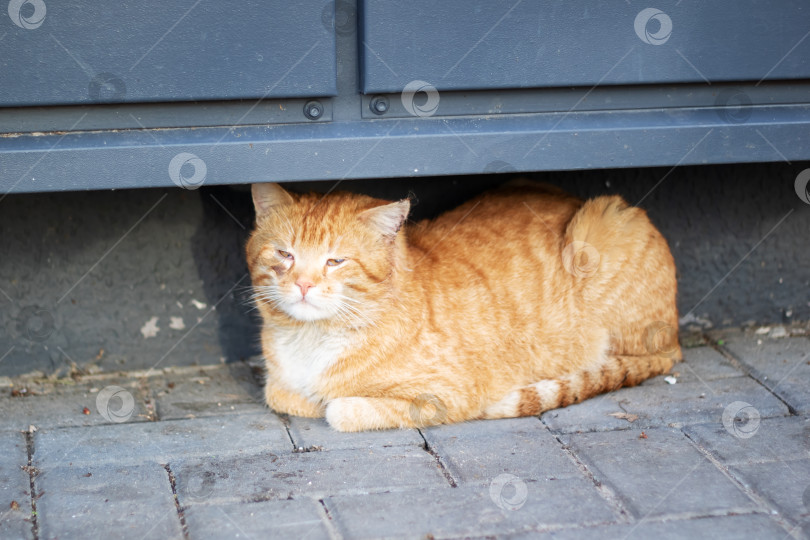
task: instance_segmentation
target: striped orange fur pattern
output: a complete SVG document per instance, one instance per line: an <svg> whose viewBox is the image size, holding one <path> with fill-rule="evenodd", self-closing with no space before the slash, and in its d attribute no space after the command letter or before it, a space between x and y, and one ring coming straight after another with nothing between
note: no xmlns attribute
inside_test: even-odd
<svg viewBox="0 0 810 540"><path fill-rule="evenodd" d="M435 219L407 224L409 201L389 202L349 193L292 195L276 184L257 184L252 187L258 222L246 248L256 304L262 318L261 340L268 375L265 390L266 404L280 413L325 418L335 429L349 431L419 426L476 419L536 415L665 373L682 357L678 343L675 266L667 243L642 210L630 206L618 196L603 196L585 202L548 186L521 180L483 195Z"/></svg>

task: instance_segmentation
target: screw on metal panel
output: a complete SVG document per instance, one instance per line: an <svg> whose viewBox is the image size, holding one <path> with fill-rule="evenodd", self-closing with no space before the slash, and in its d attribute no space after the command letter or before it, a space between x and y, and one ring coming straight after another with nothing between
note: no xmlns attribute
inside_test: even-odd
<svg viewBox="0 0 810 540"><path fill-rule="evenodd" d="M371 100L370 105L370 109L374 114L381 115L387 112L389 108L389 102L387 98L383 96L376 96Z"/></svg>
<svg viewBox="0 0 810 540"><path fill-rule="evenodd" d="M318 101L310 101L305 104L304 109L304 113L306 117L312 120L316 120L323 116L324 108L322 104Z"/></svg>

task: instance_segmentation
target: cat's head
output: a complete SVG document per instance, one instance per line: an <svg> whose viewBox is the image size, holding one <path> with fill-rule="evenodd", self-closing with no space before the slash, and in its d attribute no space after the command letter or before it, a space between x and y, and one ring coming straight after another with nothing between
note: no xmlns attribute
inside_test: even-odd
<svg viewBox="0 0 810 540"><path fill-rule="evenodd" d="M255 293L254 298L263 314L272 313L281 314L298 321L329 321L356 327L373 324L383 302L391 293L391 278L398 264L397 254L404 243L404 234L401 230L410 208L408 199L392 203L350 193L292 195L276 184L254 184L252 188L256 217L256 227L247 245L247 257Z"/></svg>

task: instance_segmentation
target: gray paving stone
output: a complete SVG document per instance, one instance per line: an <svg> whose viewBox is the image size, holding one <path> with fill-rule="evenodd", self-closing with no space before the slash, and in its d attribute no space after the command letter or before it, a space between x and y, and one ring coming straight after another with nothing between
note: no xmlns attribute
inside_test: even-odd
<svg viewBox="0 0 810 540"><path fill-rule="evenodd" d="M78 383L68 380L63 383L33 384L4 389L0 393L0 409L3 413L0 417L0 430L27 430L31 424L39 428L100 425L113 423L100 414L97 404L98 392L108 386L117 386L122 388L132 396L132 414L127 418L126 422L143 422L149 420L149 410L143 395L134 379L121 377L82 381ZM114 398L107 402L113 411L119 411L124 405L120 398ZM24 387L30 391L28 397L12 397L12 390L21 391ZM88 414L83 413L86 407Z"/></svg>
<svg viewBox="0 0 810 540"><path fill-rule="evenodd" d="M582 478L561 479L526 482L525 502L521 505L501 507L497 505L498 495L491 497L489 485L467 486L439 491L431 490L376 494L365 496L343 496L329 497L324 501L338 531L345 538L359 539L370 538L434 538L476 536L503 536L511 533L567 524L592 524L612 522L615 518L613 512L597 492L593 485ZM518 492L506 494L507 499L517 501Z"/></svg>
<svg viewBox="0 0 810 540"><path fill-rule="evenodd" d="M433 427L422 431L430 446L441 458L456 481L460 483L489 483L500 474L509 473L524 479L543 479L581 476L582 474L560 444L543 424L534 417L517 419L489 420Z"/></svg>
<svg viewBox="0 0 810 540"><path fill-rule="evenodd" d="M683 514L706 515L720 511L726 512L749 513L756 508L755 504L694 447L681 432L670 429L652 429L644 431L647 438L642 438L639 430L588 433L565 435L563 439L592 472L596 480L610 485L636 518Z"/></svg>
<svg viewBox="0 0 810 540"><path fill-rule="evenodd" d="M320 419L289 418L288 428L261 403L260 387L243 364L159 370L145 377L145 373L83 376L74 384L35 387L37 395L21 399L8 396L20 379L0 381L0 538L32 538L28 473L20 469L27 456L21 429L33 424L41 428L34 434L38 521L40 538L107 537L183 537L165 463L169 466L190 538L274 537L351 538L411 537L612 538L786 538L785 523L797 527L792 536L810 538L810 420L807 415L790 416L784 402L709 347L686 349L686 362L675 367L677 384L669 385L659 377L633 389L626 389L535 418L472 422L421 430L433 455L424 450L422 435L415 429L341 435ZM113 382L131 390L142 415L122 424L106 421L95 410L95 392ZM789 360L800 339L762 340L777 345L763 356L761 369L742 352L745 369L766 382L777 375L790 382ZM722 424L724 409L736 400L752 404L762 418L752 437L736 438ZM795 383L782 397L794 406L810 394ZM601 488L585 475L556 439L555 432L593 475ZM9 489L20 505L19 515L7 512ZM731 333L723 345L735 346L749 337ZM639 415L634 423L607 414L623 412ZM89 416L73 410L80 404L92 409ZM800 361L792 367L799 374L804 367ZM714 465L701 450L717 458ZM460 487L450 488L448 476ZM682 433L665 425L684 427ZM648 439L638 439L642 428Z"/></svg>
<svg viewBox="0 0 810 540"><path fill-rule="evenodd" d="M384 446L406 446L410 445L423 446L424 441L417 430L411 429L372 431L353 433L342 433L334 430L321 418L289 417L289 430L296 447L306 448L317 447L327 450L379 447Z"/></svg>
<svg viewBox="0 0 810 540"><path fill-rule="evenodd" d="M193 506L183 511L190 538L213 540L217 539L228 540L236 538L256 539L263 538L292 538L304 540L314 540L329 539L329 534L323 520L323 510L318 502L310 499L296 499L298 500L264 501L256 503L215 506Z"/></svg>
<svg viewBox="0 0 810 540"><path fill-rule="evenodd" d="M775 339L759 337L741 333L728 335L724 345L743 364L750 369L752 375L764 385L783 399L799 413L805 414L810 413L810 392L807 385L810 380L810 340L803 337Z"/></svg>
<svg viewBox="0 0 810 540"><path fill-rule="evenodd" d="M116 465L80 466L55 468L43 471L36 479L37 492L42 494L37 503L39 538L179 538L183 538L181 526L175 505L167 471L157 463L142 466L128 467Z"/></svg>
<svg viewBox="0 0 810 540"><path fill-rule="evenodd" d="M690 438L725 464L742 464L759 462L810 459L810 418L792 416L782 418L762 419L756 429L750 437L742 438L727 430L723 424L707 424L690 426L684 429Z"/></svg>
<svg viewBox="0 0 810 540"><path fill-rule="evenodd" d="M198 368L168 368L164 370L164 377L150 379L150 385L156 397L158 417L162 420L171 419L190 418L265 411L266 407L262 401L261 388L256 382L249 366L243 363L235 363L219 366L209 366Z"/></svg>
<svg viewBox="0 0 810 540"><path fill-rule="evenodd" d="M131 465L148 462L165 463L184 458L255 453L264 450L278 453L291 452L292 446L283 425L276 415L268 413L133 424L123 424L38 431L35 435L34 464L41 469L61 466L70 463L77 465L106 463L124 465Z"/></svg>
<svg viewBox="0 0 810 540"><path fill-rule="evenodd" d="M678 380L676 384L705 382L734 377L745 376L744 372L736 368L724 357L712 348L706 346L684 349L684 360L674 366L669 374L656 377L644 382L641 386L670 384L665 381L666 376L673 376Z"/></svg>
<svg viewBox="0 0 810 540"><path fill-rule="evenodd" d="M797 524L810 521L810 459L794 461L780 461L742 465L730 467L730 472L745 485L763 497L783 514Z"/></svg>
<svg viewBox="0 0 810 540"><path fill-rule="evenodd" d="M23 434L18 432L0 433L0 500L0 538L7 539L26 539L33 538L32 524L26 520L31 518L30 475L21 468L27 465L28 458L26 444ZM11 508L14 500L19 508Z"/></svg>
<svg viewBox="0 0 810 540"><path fill-rule="evenodd" d="M544 413L541 418L552 429L563 433L663 426L674 426L721 421L724 409L733 402L742 401L752 404L763 418L788 415L789 411L782 402L751 378L747 377L733 377L703 382L668 385L656 385L625 388L587 400L582 403ZM621 413L635 414L638 418L632 424L627 420L610 416Z"/></svg>
<svg viewBox="0 0 810 540"><path fill-rule="evenodd" d="M262 452L257 454L180 461L172 466L176 477L177 494L182 505L215 504L281 499L304 495L315 498L340 493L362 493L450 487L431 455L418 447L398 447L393 448L276 454L271 452Z"/></svg>
<svg viewBox="0 0 810 540"><path fill-rule="evenodd" d="M636 540L653 538L659 540L707 539L724 540L752 539L761 540L787 540L785 529L765 515L757 514L712 517L689 520L676 520L661 522L640 522L633 524L620 524L588 528L573 528L539 534L535 532L509 536L511 540L535 539L546 540Z"/></svg>

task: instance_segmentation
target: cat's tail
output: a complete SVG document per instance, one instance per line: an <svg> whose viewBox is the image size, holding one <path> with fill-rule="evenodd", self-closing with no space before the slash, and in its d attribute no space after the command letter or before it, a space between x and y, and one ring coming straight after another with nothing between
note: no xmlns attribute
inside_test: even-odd
<svg viewBox="0 0 810 540"><path fill-rule="evenodd" d="M563 239L563 245L569 245L575 242L584 242L598 247L600 251L611 248L621 248L625 249L640 240L645 240L644 236L638 239L633 233L640 226L645 229L649 224L646 213L643 209L631 206L619 196L615 195L597 197L586 201L573 216L566 227Z"/></svg>
<svg viewBox="0 0 810 540"><path fill-rule="evenodd" d="M545 411L570 405L603 393L615 390L623 386L634 386L651 377L666 373L672 368L675 358L663 355L629 356L614 355L589 368L554 379L546 379L524 387L513 390L497 402L487 407L484 412L483 418L508 418L526 416L535 416Z"/></svg>
<svg viewBox="0 0 810 540"><path fill-rule="evenodd" d="M649 220L645 210L630 206L620 196L601 196L586 201L570 220L561 239L561 251L563 267L572 277L575 290L581 291L586 301L592 302L590 309L613 305L604 295L618 295L641 283L648 290L662 285L657 282L663 279L675 280L674 262L665 241ZM634 279L626 279L629 268L634 270Z"/></svg>

